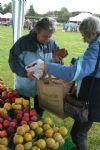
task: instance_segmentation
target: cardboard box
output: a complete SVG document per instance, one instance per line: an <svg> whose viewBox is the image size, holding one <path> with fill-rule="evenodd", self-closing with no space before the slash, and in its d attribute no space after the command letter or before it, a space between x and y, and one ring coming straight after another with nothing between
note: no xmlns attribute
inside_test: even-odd
<svg viewBox="0 0 100 150"><path fill-rule="evenodd" d="M49 111L57 115L62 118L63 118L67 117L65 116L63 106L64 108L64 100L65 96L68 92L70 88L70 84L62 80L52 79L53 80L48 83L44 83L44 81L43 80L39 80L37 84L38 90L39 101L40 107Z"/></svg>

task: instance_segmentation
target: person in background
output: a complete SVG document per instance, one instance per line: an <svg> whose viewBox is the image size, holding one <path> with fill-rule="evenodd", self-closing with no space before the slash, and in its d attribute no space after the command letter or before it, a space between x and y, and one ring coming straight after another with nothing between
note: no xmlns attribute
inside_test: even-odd
<svg viewBox="0 0 100 150"><path fill-rule="evenodd" d="M34 28L30 33L26 35L21 37L13 46L10 51L9 56L9 64L12 71L16 75L15 78L15 87L18 91L21 97L23 97L27 99L31 99L29 98L32 97L34 98L34 106L36 110L36 112L40 115L42 115L43 111L39 108L39 104L37 92L37 82L33 75L33 73L28 73L25 68L25 66L27 66L31 64L34 61L41 59L46 62L53 62L56 58L54 54L55 52L59 50L59 46L55 43L55 41L51 39L52 36L55 31L55 28L53 23L50 19L46 18L43 18L37 22ZM57 56L57 62L59 58Z"/></svg>
<svg viewBox="0 0 100 150"><path fill-rule="evenodd" d="M83 38L83 41L87 43L88 43L88 47L83 55L81 56L77 59L75 60L74 58L74 63L70 63L72 64L69 66L59 65L61 64L48 63L44 65L44 63L42 64L46 67L44 67L47 72L47 73L52 74L52 75L57 77L58 78L69 81L76 81L77 83L77 97L79 101L86 101L86 97L88 97L89 91L89 90L91 87L89 82L92 77L93 80L93 75L97 61L98 56L100 52L100 19L96 17L89 17L85 19L84 19L80 25L79 30ZM100 63L96 74L94 86L92 93L91 100L90 100L88 105L89 111L88 121L83 123L77 120L75 120L73 126L71 130L71 136L73 141L76 146L77 147L72 150L86 150L88 149L87 142L87 136L88 132L92 126L93 122L100 122ZM84 89L83 94L80 92L81 86L84 80L83 80L84 78L87 83Z"/></svg>

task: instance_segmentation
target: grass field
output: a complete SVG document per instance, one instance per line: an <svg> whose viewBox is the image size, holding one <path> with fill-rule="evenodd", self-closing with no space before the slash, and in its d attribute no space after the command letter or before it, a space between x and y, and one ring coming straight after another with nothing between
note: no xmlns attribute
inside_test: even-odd
<svg viewBox="0 0 100 150"><path fill-rule="evenodd" d="M9 67L8 62L9 51L11 47L13 42L12 37L13 37L12 32L12 28L8 27L4 27L0 26L0 78L2 78L4 80L8 87L13 87L13 77L14 77L12 72L11 71ZM64 47L69 50L69 55L65 60L65 64L68 64L70 62L71 58L76 56L76 57L80 55L85 49L87 45L83 43L82 39L79 33L66 32L62 32L59 30L53 35L53 39L55 39L57 43L58 43L60 47ZM100 124L96 123L94 123L92 128L91 129L89 133L89 150L100 150ZM45 111L44 116L47 116L52 117L53 120L58 126L63 125L67 127L70 132L71 127L73 123L73 120L69 118L68 118L64 120L60 119L54 115L48 112L46 112ZM28 31L24 31L24 34L28 33L30 31L26 30Z"/></svg>

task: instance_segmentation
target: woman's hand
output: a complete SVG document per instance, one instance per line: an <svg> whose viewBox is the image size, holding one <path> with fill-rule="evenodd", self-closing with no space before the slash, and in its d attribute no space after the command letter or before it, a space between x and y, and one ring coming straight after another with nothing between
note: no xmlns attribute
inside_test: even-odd
<svg viewBox="0 0 100 150"><path fill-rule="evenodd" d="M68 53L66 49L64 48L62 49L61 49L57 51L53 54L54 61L57 62L61 61L62 59L68 55Z"/></svg>

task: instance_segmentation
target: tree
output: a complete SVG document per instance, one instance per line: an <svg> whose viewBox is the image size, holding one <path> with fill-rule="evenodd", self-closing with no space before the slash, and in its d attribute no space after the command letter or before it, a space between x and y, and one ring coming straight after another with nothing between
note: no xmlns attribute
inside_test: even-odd
<svg viewBox="0 0 100 150"><path fill-rule="evenodd" d="M31 6L30 4L30 7L27 12L26 15L27 16L35 16L37 14L34 9L32 4Z"/></svg>
<svg viewBox="0 0 100 150"><path fill-rule="evenodd" d="M3 13L3 9L0 3L0 13Z"/></svg>
<svg viewBox="0 0 100 150"><path fill-rule="evenodd" d="M82 12L79 11L74 11L76 12L72 12L72 17L76 16Z"/></svg>
<svg viewBox="0 0 100 150"><path fill-rule="evenodd" d="M60 22L67 22L70 16L70 14L67 8L63 7L63 9L62 7L58 14L57 21Z"/></svg>
<svg viewBox="0 0 100 150"><path fill-rule="evenodd" d="M12 13L12 3L11 2L7 4L4 4L3 14L7 13L9 13L7 12Z"/></svg>

